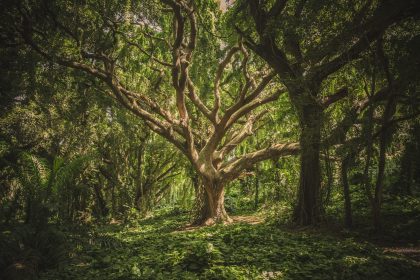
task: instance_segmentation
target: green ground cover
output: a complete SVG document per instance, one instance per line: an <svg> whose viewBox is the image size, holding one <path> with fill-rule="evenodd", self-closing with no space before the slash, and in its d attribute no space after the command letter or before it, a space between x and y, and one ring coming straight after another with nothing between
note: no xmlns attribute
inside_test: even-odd
<svg viewBox="0 0 420 280"><path fill-rule="evenodd" d="M66 233L66 238L71 248L71 258L62 264L58 269L48 270L41 275L41 279L416 279L420 273L420 266L414 261L398 255L384 252L384 250L366 242L359 242L351 238L334 237L325 233L302 230L290 230L265 222L257 224L238 223L191 229L184 229L188 221L188 215L172 212L141 220L138 224L128 226L118 225L107 225Z"/></svg>

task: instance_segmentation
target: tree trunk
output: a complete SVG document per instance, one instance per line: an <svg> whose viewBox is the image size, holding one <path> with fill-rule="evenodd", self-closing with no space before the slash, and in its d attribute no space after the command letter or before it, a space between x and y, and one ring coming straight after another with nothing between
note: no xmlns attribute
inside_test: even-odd
<svg viewBox="0 0 420 280"><path fill-rule="evenodd" d="M255 190L254 207L256 209L258 209L259 197L259 186L260 184L259 179L258 168L258 164L256 165L255 180Z"/></svg>
<svg viewBox="0 0 420 280"><path fill-rule="evenodd" d="M344 220L344 224L346 228L351 228L352 226L352 217L351 200L349 186L347 174L348 174L349 160L349 158L344 158L341 164L341 177L343 186L344 200L344 214L345 212Z"/></svg>
<svg viewBox="0 0 420 280"><path fill-rule="evenodd" d="M375 230L378 231L382 228L381 220L381 208L383 192L384 185L384 181L386 162L386 150L388 145L392 139L392 133L388 132L389 127L387 126L389 121L391 120L396 111L396 107L395 96L391 95L387 103L382 120L382 127L383 131L380 135L379 142L379 151L378 168L377 179L375 189L373 208L373 222Z"/></svg>
<svg viewBox="0 0 420 280"><path fill-rule="evenodd" d="M137 210L141 211L142 209L141 201L143 196L143 161L144 147L144 143L143 141L139 148L137 154L137 170L136 187L136 191L134 203Z"/></svg>
<svg viewBox="0 0 420 280"><path fill-rule="evenodd" d="M301 225L314 225L319 221L320 215L320 192L321 180L320 157L320 140L321 118L321 110L315 106L306 106L301 110L300 119L301 132L300 139L301 154L300 157L300 177L298 193L298 199L297 206L294 213L294 218L297 223Z"/></svg>
<svg viewBox="0 0 420 280"><path fill-rule="evenodd" d="M197 211L197 216L192 224L195 225L211 225L215 223L228 223L232 221L226 212L224 205L224 185L219 183L205 183L199 187L202 189L198 192L199 198L201 201L200 205ZM206 182L203 179L202 182Z"/></svg>
<svg viewBox="0 0 420 280"><path fill-rule="evenodd" d="M105 217L108 213L108 209L106 205L106 203L103 197L100 185L99 186L100 182L98 182L98 183L94 185L94 190L96 201L96 207L98 216L103 217Z"/></svg>
<svg viewBox="0 0 420 280"><path fill-rule="evenodd" d="M327 183L324 189L326 188L326 190L322 192L324 193L325 191L325 198L321 201L323 201L323 205L326 206L330 203L331 198L331 194L333 186L334 180L333 175L333 171L331 161L329 155L329 150L327 147L326 151L325 166L327 181Z"/></svg>

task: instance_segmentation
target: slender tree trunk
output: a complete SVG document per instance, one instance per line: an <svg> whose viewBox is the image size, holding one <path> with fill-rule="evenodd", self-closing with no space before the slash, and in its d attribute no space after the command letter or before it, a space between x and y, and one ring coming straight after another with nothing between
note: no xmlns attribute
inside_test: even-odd
<svg viewBox="0 0 420 280"><path fill-rule="evenodd" d="M114 182L111 182L112 186L111 184L111 211L112 211L111 215L114 219L116 215L116 201L115 186Z"/></svg>
<svg viewBox="0 0 420 280"><path fill-rule="evenodd" d="M103 217L107 215L108 213L108 209L106 205L106 203L103 197L100 186L99 187L100 181L99 183L94 185L94 191L96 199L97 207L99 216Z"/></svg>
<svg viewBox="0 0 420 280"><path fill-rule="evenodd" d="M348 179L349 158L346 158L342 160L341 165L341 178L343 186L344 200L344 215L345 213L344 220L344 224L346 228L351 228L353 224L352 213L351 203L351 199L348 180Z"/></svg>
<svg viewBox="0 0 420 280"><path fill-rule="evenodd" d="M321 114L321 110L315 106L306 106L301 110L300 119L301 130L300 141L301 150L300 161L300 177L298 193L298 199L297 206L294 213L294 217L296 222L301 225L312 225L317 223L320 218L320 211L321 207L320 202L321 171L320 166L320 146Z"/></svg>
<svg viewBox="0 0 420 280"><path fill-rule="evenodd" d="M363 187L370 204L372 210L374 205L374 200L371 189L371 179L369 169L371 163L371 159L373 155L373 138L372 134L373 130L373 115L374 111L371 105L368 109L366 118L365 123L365 127L362 135L365 137L365 141L366 155L365 164L363 174Z"/></svg>
<svg viewBox="0 0 420 280"><path fill-rule="evenodd" d="M325 206L329 204L331 199L331 193L332 191L334 178L333 177L333 173L331 161L329 155L329 151L327 147L326 152L325 167L326 171L327 181L325 193L325 197L323 201L323 205Z"/></svg>
<svg viewBox="0 0 420 280"><path fill-rule="evenodd" d="M206 180L202 180L203 184L202 187L202 191L200 196L201 204L198 210L198 216L192 224L197 225L211 225L215 223L228 223L232 221L226 212L224 205L224 194L225 190L223 184L206 182Z"/></svg>
<svg viewBox="0 0 420 280"><path fill-rule="evenodd" d="M378 232L381 228L381 210L383 187L384 172L385 170L386 150L385 141L381 135L380 144L380 148L378 166L378 170L377 179L375 187L375 191L372 208L373 221L374 229Z"/></svg>
<svg viewBox="0 0 420 280"><path fill-rule="evenodd" d="M134 203L137 210L141 211L141 202L143 195L143 161L144 147L144 143L142 142L137 152L137 173L136 188L136 192L135 199Z"/></svg>
<svg viewBox="0 0 420 280"><path fill-rule="evenodd" d="M280 201L281 195L281 189L282 185L281 178L279 172L280 167L279 167L276 163L274 167L275 169L275 178L276 182L275 193L275 200L276 202Z"/></svg>
<svg viewBox="0 0 420 280"><path fill-rule="evenodd" d="M380 134L379 145L379 149L378 170L373 203L373 222L375 230L378 231L382 228L381 217L381 208L383 192L383 188L385 172L386 160L386 151L388 143L390 143L392 135L388 135L387 130L387 124L392 118L396 110L396 103L393 96L391 96L387 103L384 113L382 121L383 132Z"/></svg>
<svg viewBox="0 0 420 280"><path fill-rule="evenodd" d="M256 167L255 185L255 191L254 208L256 209L258 208L259 196L259 186L260 184L259 179L258 168L258 164Z"/></svg>

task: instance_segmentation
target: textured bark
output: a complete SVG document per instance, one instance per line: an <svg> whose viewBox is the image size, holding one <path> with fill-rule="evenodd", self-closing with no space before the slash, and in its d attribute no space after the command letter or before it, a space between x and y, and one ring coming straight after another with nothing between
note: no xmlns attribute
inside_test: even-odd
<svg viewBox="0 0 420 280"><path fill-rule="evenodd" d="M211 225L217 223L228 223L232 221L225 209L224 204L224 191L225 193L224 185L220 183L215 183L207 182L203 184L202 201L201 206L199 209L199 215L192 224L197 225ZM205 180L202 181L205 182Z"/></svg>
<svg viewBox="0 0 420 280"><path fill-rule="evenodd" d="M201 225L205 219L210 215L207 213L209 208L208 203L207 195L206 195L204 187L201 182L198 176L194 175L192 178L192 181L195 193L195 203L193 211L193 219L192 224L195 225Z"/></svg>
<svg viewBox="0 0 420 280"><path fill-rule="evenodd" d="M321 111L312 107L303 108L301 116L301 125L300 146L301 150L300 161L300 176L298 194L298 201L294 216L296 222L301 225L310 225L315 224L319 221L320 215L320 191L321 181L320 158L320 143Z"/></svg>

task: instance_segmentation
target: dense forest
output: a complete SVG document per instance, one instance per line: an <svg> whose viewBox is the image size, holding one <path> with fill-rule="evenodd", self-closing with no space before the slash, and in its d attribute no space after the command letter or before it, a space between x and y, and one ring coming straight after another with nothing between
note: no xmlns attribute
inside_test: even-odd
<svg viewBox="0 0 420 280"><path fill-rule="evenodd" d="M420 0L173 0L2 0L0 6L0 279L420 279Z"/></svg>

